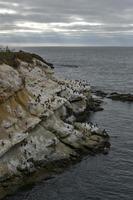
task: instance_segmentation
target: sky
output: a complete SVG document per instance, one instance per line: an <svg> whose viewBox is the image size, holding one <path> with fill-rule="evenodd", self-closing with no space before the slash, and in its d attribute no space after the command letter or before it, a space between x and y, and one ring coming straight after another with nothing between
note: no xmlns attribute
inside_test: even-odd
<svg viewBox="0 0 133 200"><path fill-rule="evenodd" d="M85 46L133 46L133 0L0 0L0 45L6 45L35 46Z"/></svg>

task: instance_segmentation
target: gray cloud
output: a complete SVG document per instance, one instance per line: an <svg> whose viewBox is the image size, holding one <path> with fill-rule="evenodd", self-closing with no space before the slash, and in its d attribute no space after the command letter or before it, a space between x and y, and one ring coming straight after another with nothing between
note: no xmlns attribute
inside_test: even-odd
<svg viewBox="0 0 133 200"><path fill-rule="evenodd" d="M80 45L133 45L133 0L66 0L39 0L35 1L31 0L10 0L4 1L0 0L0 38L1 44L5 44L30 45L34 44L39 45Z"/></svg>

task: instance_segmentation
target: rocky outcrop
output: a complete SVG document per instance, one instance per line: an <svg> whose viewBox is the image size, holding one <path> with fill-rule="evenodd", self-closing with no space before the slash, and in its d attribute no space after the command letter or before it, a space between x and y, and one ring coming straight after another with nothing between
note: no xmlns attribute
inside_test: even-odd
<svg viewBox="0 0 133 200"><path fill-rule="evenodd" d="M110 94L109 94L108 98L113 99L111 100L121 101L125 102L125 101L129 102L133 102L133 94L123 94L115 92L114 92Z"/></svg>
<svg viewBox="0 0 133 200"><path fill-rule="evenodd" d="M101 90L97 90L93 89L92 91L94 94L103 98L105 98L105 97L113 100L116 101L129 102L133 102L133 94L128 93L124 93L112 92L111 93L102 91Z"/></svg>
<svg viewBox="0 0 133 200"><path fill-rule="evenodd" d="M88 113L91 107L92 111L92 97L89 85L76 81L62 80L55 77L52 67L42 59L32 54L32 62L29 62L24 59L24 52L22 52L23 56L15 56L15 62L17 62L17 66L6 64L3 62L0 66L0 198L1 198L19 187L36 179L42 169L47 173L44 174L49 174L54 169L55 171L55 165L59 167L78 159L84 153L93 153L105 151L109 148L108 136L106 132L101 130L91 123L81 123L79 119L84 113Z"/></svg>

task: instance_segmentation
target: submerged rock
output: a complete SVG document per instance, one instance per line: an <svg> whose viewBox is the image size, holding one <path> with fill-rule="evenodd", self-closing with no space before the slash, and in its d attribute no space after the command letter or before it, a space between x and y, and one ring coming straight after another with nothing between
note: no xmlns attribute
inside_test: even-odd
<svg viewBox="0 0 133 200"><path fill-rule="evenodd" d="M94 111L96 107L99 107L100 103L98 100L93 101L90 86L80 81L68 80L62 80L54 76L53 67L48 63L38 56L33 54L28 54L22 51L21 54L15 53L11 54L17 63L17 68L11 60L12 56L6 63L1 58L0 73L0 198L12 192L21 186L31 182L33 182L42 177L49 176L51 172L56 171L67 166L76 160L80 159L81 155L85 153L91 153L104 152L109 138L108 134L92 124L93 123L81 123L80 117L84 115L88 115L90 111Z"/></svg>
<svg viewBox="0 0 133 200"><path fill-rule="evenodd" d="M123 93L113 92L109 93L111 92L105 92L101 90L98 90L94 89L93 88L92 93L100 97L105 98L105 97L116 101L124 101L122 102L126 101L129 102L133 102L133 94L127 93Z"/></svg>
<svg viewBox="0 0 133 200"><path fill-rule="evenodd" d="M123 94L115 92L110 94L109 93L108 98L109 98L113 100L122 101L124 101L133 102L133 94Z"/></svg>
<svg viewBox="0 0 133 200"><path fill-rule="evenodd" d="M103 92L105 91L93 89L92 91L94 94L103 98L107 96L109 94L105 92Z"/></svg>

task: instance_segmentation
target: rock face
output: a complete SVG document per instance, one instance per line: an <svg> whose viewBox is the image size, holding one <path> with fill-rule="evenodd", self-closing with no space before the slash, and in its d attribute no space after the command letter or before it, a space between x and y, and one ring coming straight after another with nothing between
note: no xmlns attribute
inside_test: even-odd
<svg viewBox="0 0 133 200"><path fill-rule="evenodd" d="M92 98L89 86L79 81L60 80L55 77L52 67L41 60L33 56L32 58L32 62L27 62L20 58L16 58L18 67L10 66L4 63L0 65L0 199L15 189L16 188L24 184L31 177L42 169L47 169L46 171L50 172L50 164L59 163L59 166L63 164L65 160L69 162L78 158L83 153L98 152L103 150L109 146L108 139L109 138L105 131L102 131L92 124L79 122L78 117L89 110Z"/></svg>

